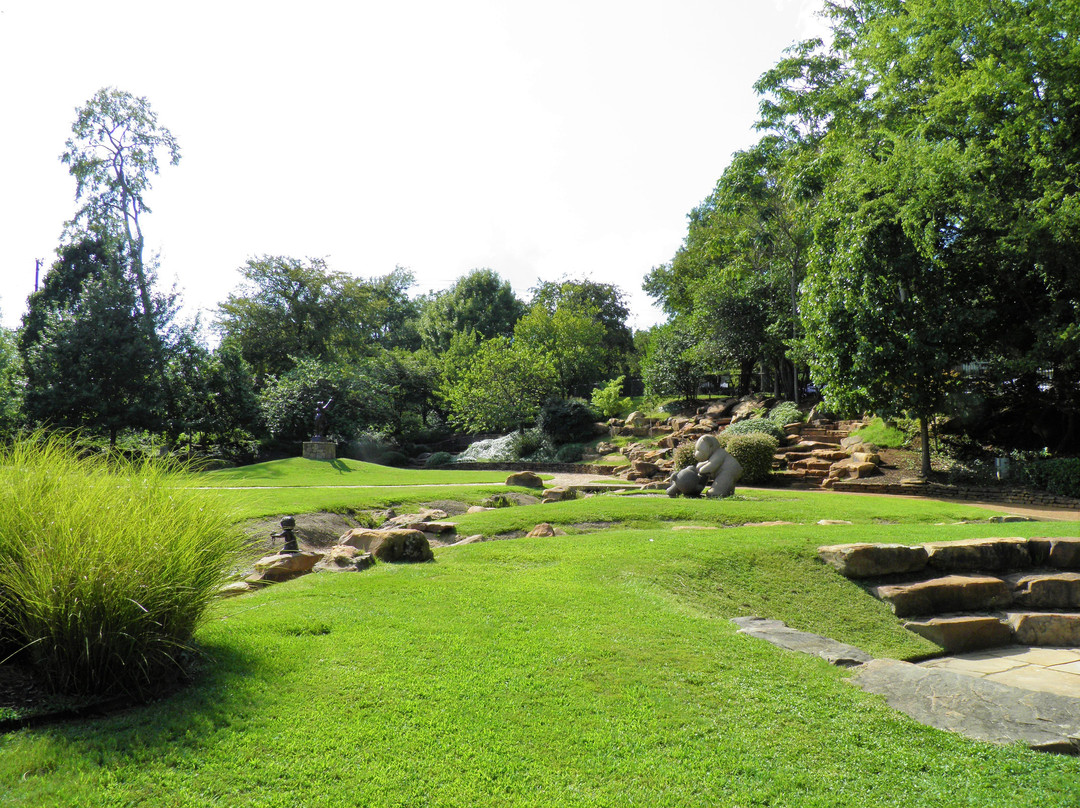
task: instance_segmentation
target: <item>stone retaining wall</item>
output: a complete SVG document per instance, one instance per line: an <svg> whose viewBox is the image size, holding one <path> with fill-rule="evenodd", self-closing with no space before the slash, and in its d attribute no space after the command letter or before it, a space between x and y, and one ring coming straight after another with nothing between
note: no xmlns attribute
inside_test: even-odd
<svg viewBox="0 0 1080 808"><path fill-rule="evenodd" d="M544 462L462 462L442 465L435 467L442 469L508 471L533 471L539 473L576 473L609 476L614 475L616 466L597 464Z"/></svg>

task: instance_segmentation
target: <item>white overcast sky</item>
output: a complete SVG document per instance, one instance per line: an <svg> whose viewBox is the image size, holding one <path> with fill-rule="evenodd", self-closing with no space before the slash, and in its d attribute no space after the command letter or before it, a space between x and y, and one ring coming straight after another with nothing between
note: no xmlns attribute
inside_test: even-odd
<svg viewBox="0 0 1080 808"><path fill-rule="evenodd" d="M150 0L0 0L0 317L7 328L18 324L33 286L35 257L51 265L63 226L74 212L74 180L59 160L77 108L105 85L146 97L183 148L180 165L163 167L146 199L154 212L143 223L149 247L160 252L160 278L179 288L188 313L211 310L239 284L237 269L250 257L266 254L327 258L330 268L370 278L400 265L415 272L417 293L444 288L473 267L491 267L524 298L537 280L567 276L617 284L628 294L635 328L663 319L640 288L645 272L672 257L685 234L687 212L707 196L734 152L753 144L757 100L750 86L792 42L821 32L820 0L547 0L419 0L154 2Z"/></svg>

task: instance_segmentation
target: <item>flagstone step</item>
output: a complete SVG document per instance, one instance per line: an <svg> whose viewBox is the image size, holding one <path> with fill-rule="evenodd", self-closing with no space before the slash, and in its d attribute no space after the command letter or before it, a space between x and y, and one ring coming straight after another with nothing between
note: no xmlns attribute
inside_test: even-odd
<svg viewBox="0 0 1080 808"><path fill-rule="evenodd" d="M874 596L887 603L897 617L938 614L952 612L988 611L1011 605L1012 595L1006 583L1000 578L982 575L950 575L906 584L887 584L873 587L869 590Z"/></svg>

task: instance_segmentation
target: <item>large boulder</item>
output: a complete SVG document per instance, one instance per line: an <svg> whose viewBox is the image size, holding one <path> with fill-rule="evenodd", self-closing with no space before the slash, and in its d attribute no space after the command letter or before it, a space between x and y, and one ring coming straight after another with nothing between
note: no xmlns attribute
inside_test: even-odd
<svg viewBox="0 0 1080 808"><path fill-rule="evenodd" d="M326 555L316 566L316 570L337 571L358 571L366 569L374 565L374 559L371 553L365 552L356 547L347 545L338 545L331 548Z"/></svg>
<svg viewBox="0 0 1080 808"><path fill-rule="evenodd" d="M544 485L542 480L538 474L530 471L523 471L509 475L505 484L509 486L515 486L538 489L543 489Z"/></svg>
<svg viewBox="0 0 1080 808"><path fill-rule="evenodd" d="M921 571L927 566L928 555L924 547L893 544L858 543L858 544L823 546L818 548L818 558L848 578L867 578Z"/></svg>
<svg viewBox="0 0 1080 808"><path fill-rule="evenodd" d="M390 543L399 546L421 542L428 546L428 541L424 533L418 530L404 528L382 529L371 529L359 528L348 531L338 539L338 545L356 548L363 552L368 552L382 559L380 551L384 544Z"/></svg>
<svg viewBox="0 0 1080 808"><path fill-rule="evenodd" d="M289 580L309 573L322 558L324 554L317 552L299 552L297 553L280 553L264 557L255 563L255 569L256 575L259 580L277 583Z"/></svg>

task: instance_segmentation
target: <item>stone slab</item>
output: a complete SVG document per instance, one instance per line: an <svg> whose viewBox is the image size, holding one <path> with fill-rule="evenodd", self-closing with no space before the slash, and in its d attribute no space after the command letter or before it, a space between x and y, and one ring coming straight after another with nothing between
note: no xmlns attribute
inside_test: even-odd
<svg viewBox="0 0 1080 808"><path fill-rule="evenodd" d="M731 619L740 628L738 633L764 640L784 649L815 655L834 665L849 667L870 661L872 657L856 647L818 635L789 628L781 621L751 616Z"/></svg>
<svg viewBox="0 0 1080 808"><path fill-rule="evenodd" d="M1013 643L1013 632L1009 625L995 616L974 616L940 617L905 622L905 627L939 645L947 652L962 652L1006 645Z"/></svg>
<svg viewBox="0 0 1080 808"><path fill-rule="evenodd" d="M928 668L897 660L877 659L860 666L849 681L866 691L884 696L887 704L923 724L963 735L977 740L1000 744L1021 742L1036 750L1080 754L1080 698L1023 689L987 679L968 676L937 668Z"/></svg>
<svg viewBox="0 0 1080 808"><path fill-rule="evenodd" d="M1075 569L1080 570L1080 537L1062 537L1060 538L1031 538L1028 542L1033 563L1061 569Z"/></svg>
<svg viewBox="0 0 1080 808"><path fill-rule="evenodd" d="M926 566L928 556L924 547L892 544L859 543L855 544L824 546L818 548L818 558L833 567L843 575L850 578L865 578L921 571Z"/></svg>
<svg viewBox="0 0 1080 808"><path fill-rule="evenodd" d="M1032 646L1080 646L1080 613L1014 612L1007 615L1007 621L1013 630L1017 643Z"/></svg>
<svg viewBox="0 0 1080 808"><path fill-rule="evenodd" d="M924 545L928 553L928 566L940 572L953 572L1023 570L1031 567L1031 559L1027 540L1023 538L992 538L945 542L932 542Z"/></svg>
<svg viewBox="0 0 1080 808"><path fill-rule="evenodd" d="M1012 587L1014 603L1028 609L1055 610L1080 608L1080 572L1061 571L1046 573L1022 573L1006 576L1005 580Z"/></svg>
<svg viewBox="0 0 1080 808"><path fill-rule="evenodd" d="M1006 606L1011 602L1011 593L1004 580L991 576L961 575L949 575L908 584L893 584L877 586L871 589L872 594L889 604L895 615L899 617L922 615L933 615L952 612L973 612L991 610Z"/></svg>

